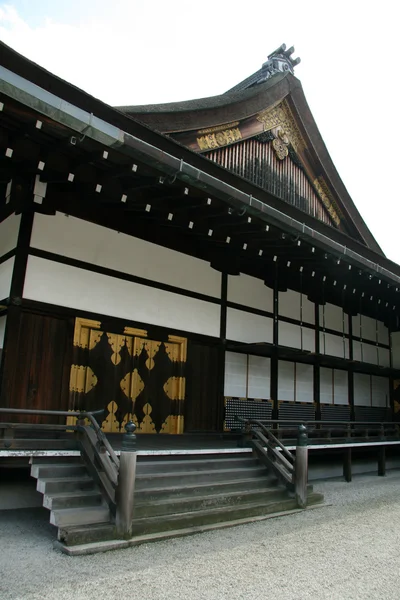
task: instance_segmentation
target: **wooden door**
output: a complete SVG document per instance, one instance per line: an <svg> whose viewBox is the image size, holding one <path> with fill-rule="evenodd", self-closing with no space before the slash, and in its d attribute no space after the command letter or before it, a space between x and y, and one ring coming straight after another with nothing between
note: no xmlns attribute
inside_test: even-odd
<svg viewBox="0 0 400 600"><path fill-rule="evenodd" d="M185 388L184 366L186 359L186 339L169 337L171 341L165 342L136 338L134 345L135 368L132 380L132 398L134 405L134 418L139 432L148 433L169 433L174 434L183 433L184 425L184 410Z"/></svg>
<svg viewBox="0 0 400 600"><path fill-rule="evenodd" d="M124 432L124 427L128 420L133 419L137 426L137 433L182 433L184 425L183 410L185 390L184 365L186 361L186 339L170 335L167 342L149 340L144 336L147 332L125 328L126 333L118 334L102 331L99 323L80 320L76 327L74 343L75 361L71 369L70 390L70 410L86 410L90 411L105 409L102 430L109 433Z"/></svg>

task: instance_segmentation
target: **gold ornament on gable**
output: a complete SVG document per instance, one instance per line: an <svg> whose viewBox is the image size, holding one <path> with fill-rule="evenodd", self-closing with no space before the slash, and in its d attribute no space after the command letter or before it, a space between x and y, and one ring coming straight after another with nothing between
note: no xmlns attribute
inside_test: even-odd
<svg viewBox="0 0 400 600"><path fill-rule="evenodd" d="M277 130L274 134L275 138L279 140L282 144L276 144L280 148L284 145L291 144L296 152L301 152L306 148L306 144L288 105L286 101L284 101L277 106L262 111L256 116L257 120L263 124L264 131ZM279 130L282 134L278 134ZM287 143L284 142L287 138Z"/></svg>

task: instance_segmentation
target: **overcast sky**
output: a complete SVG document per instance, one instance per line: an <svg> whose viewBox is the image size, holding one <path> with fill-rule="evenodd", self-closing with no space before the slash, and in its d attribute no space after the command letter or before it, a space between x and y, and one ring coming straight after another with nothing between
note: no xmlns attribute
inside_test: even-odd
<svg viewBox="0 0 400 600"><path fill-rule="evenodd" d="M283 43L294 46L302 61L296 70L312 112L341 178L371 231L389 258L400 263L400 179L399 149L400 127L397 72L400 6L396 1L322 0L271 1L203 0L199 2L179 0L18 0L7 2L0 1L0 38L28 58L111 105L158 103L210 96L222 93L258 69L270 53Z"/></svg>

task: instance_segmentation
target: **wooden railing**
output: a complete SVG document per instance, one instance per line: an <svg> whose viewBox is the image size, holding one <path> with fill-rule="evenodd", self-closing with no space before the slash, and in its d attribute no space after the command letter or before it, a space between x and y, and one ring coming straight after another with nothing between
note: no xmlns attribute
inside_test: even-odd
<svg viewBox="0 0 400 600"><path fill-rule="evenodd" d="M351 481L351 476L352 449L358 445L378 448L378 475L385 475L385 443L400 443L400 423L388 422L307 421L269 420L245 419L236 416L237 421L242 424L244 443L250 445L260 459L290 491L294 492L298 505L302 507L306 506L307 498L308 464L308 449L317 448L327 448L331 445L336 448L341 448L343 452L343 473L346 481ZM290 450L296 450L294 455Z"/></svg>
<svg viewBox="0 0 400 600"><path fill-rule="evenodd" d="M32 439L15 437L14 433L57 432L73 432L77 446L81 453L82 458L92 476L99 485L112 514L116 514L116 491L118 484L119 460L112 447L100 427L95 417L105 411L85 412L56 411L0 408L0 414L17 415L29 415L34 416L77 418L76 425L64 424L22 423L0 423L0 448L11 450L32 444ZM90 422L89 426L85 425L86 419Z"/></svg>

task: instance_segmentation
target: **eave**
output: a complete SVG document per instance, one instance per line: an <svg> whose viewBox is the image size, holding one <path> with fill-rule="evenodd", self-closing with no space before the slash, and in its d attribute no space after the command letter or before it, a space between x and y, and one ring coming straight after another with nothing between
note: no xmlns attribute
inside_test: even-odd
<svg viewBox="0 0 400 600"><path fill-rule="evenodd" d="M194 239L201 239L202 248L208 248L203 257L221 255L224 269L237 259L243 272L264 278L274 265L276 255L281 273L286 272L285 279L294 281L293 268L298 278L299 268L304 261L314 266L319 275L328 270L332 280L328 282L329 296L334 303L339 288L348 290L355 280L353 272L349 273L349 267L359 269L357 284L357 298L361 289L375 298L382 298L389 306L387 312L396 309L396 288L400 287L400 267L341 233L318 222L247 182L162 136L151 131L45 72L35 79L35 67L30 78L18 83L25 86L30 93L22 94L13 90L10 83L2 91L4 99L26 107L27 115L34 123L35 115L47 115L49 122L57 125L51 135L61 136L69 149L63 175L68 174L70 157L77 151L81 157L86 153L88 162L93 163L93 147L98 158L91 185L96 183L96 177L103 172L105 179L110 165L100 165L101 148L108 149L111 161L115 157L115 165L111 165L114 176L122 186L122 181L118 174L117 163L131 169L133 160L140 161L152 182L149 193L156 204L158 200L161 208L168 193L159 190L160 185L172 194L178 212L185 209L186 198L183 190L188 186L193 190L193 200L198 198L199 208L194 201L186 209L202 219L202 226ZM87 195L85 185L78 184L75 192L65 195L65 208L73 201L67 198L74 197L93 206L102 206L106 225L124 231L127 209L135 210L142 220L147 218L142 207L121 205L121 195L94 194ZM45 83L43 78L47 78L46 88L62 90L63 96L57 96L57 110L49 113L50 99L43 88L40 92L41 103L37 103L38 97L37 82ZM229 230L236 243L228 247L223 236L206 237L212 218L224 233ZM183 233L183 221L178 218L172 223L160 222L161 215L156 223L166 231L170 226ZM207 194L215 200L218 214L207 213ZM67 143L71 134L78 134L83 141L77 147ZM310 291L317 280L312 281L310 273L303 276ZM51 182L55 199L62 196L56 184ZM265 247L265 254L261 257L257 250ZM62 110L65 102L69 102L68 111ZM301 251L296 248L299 241L302 245ZM33 136L40 136L33 127ZM231 207L235 213L228 217ZM92 212L92 220L98 217ZM248 241L244 249L243 239ZM31 167L37 169L33 161Z"/></svg>

